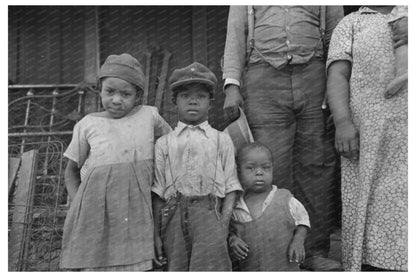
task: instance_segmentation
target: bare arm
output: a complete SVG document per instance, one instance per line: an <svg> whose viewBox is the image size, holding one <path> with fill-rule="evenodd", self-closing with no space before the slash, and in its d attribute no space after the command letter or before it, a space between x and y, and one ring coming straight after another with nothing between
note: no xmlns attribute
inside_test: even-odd
<svg viewBox="0 0 416 277"><path fill-rule="evenodd" d="M154 240L156 256L154 260L157 265L160 266L166 263L166 260L163 253L163 245L161 237L161 210L163 207L165 203L157 194L153 193L152 194L152 204L154 223Z"/></svg>
<svg viewBox="0 0 416 277"><path fill-rule="evenodd" d="M288 249L288 257L290 262L294 261L298 263L303 263L303 262L305 258L305 253L304 244L308 231L309 227L302 225L298 225L295 230L295 232L291 242Z"/></svg>
<svg viewBox="0 0 416 277"><path fill-rule="evenodd" d="M221 211L223 223L224 222L228 227L232 213L236 199L237 194L236 191L232 191L232 192L227 193L224 199L224 201L222 207L222 211Z"/></svg>
<svg viewBox="0 0 416 277"><path fill-rule="evenodd" d="M69 159L66 167L64 176L65 180L65 184L69 195L71 200L73 200L76 194L78 189L81 182L80 175L80 170L76 162L70 159Z"/></svg>
<svg viewBox="0 0 416 277"><path fill-rule="evenodd" d="M352 122L350 112L349 101L350 95L349 82L351 74L351 62L344 60L340 60L331 64L328 70L327 92L329 105L333 116L336 129L335 147L341 155L347 158L354 159L358 158L359 143L358 132Z"/></svg>

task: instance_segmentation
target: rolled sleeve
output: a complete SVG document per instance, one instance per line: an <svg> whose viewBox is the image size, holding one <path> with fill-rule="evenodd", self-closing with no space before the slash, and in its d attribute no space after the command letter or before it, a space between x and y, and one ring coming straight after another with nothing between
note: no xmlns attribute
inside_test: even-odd
<svg viewBox="0 0 416 277"><path fill-rule="evenodd" d="M88 156L90 150L90 146L87 139L87 134L85 123L87 119L85 118L78 122L74 127L72 139L68 147L63 155L73 161L77 163L79 169L82 167Z"/></svg>
<svg viewBox="0 0 416 277"><path fill-rule="evenodd" d="M224 56L223 79L231 78L241 83L241 75L244 68L246 58L247 46L247 6L230 6L227 28L227 33L225 45Z"/></svg>
<svg viewBox="0 0 416 277"><path fill-rule="evenodd" d="M289 201L289 209L292 216L295 222L296 226L300 225L304 225L310 228L310 222L308 214L306 210L302 204L295 198L291 197Z"/></svg>
<svg viewBox="0 0 416 277"><path fill-rule="evenodd" d="M326 65L327 71L329 67L333 62L340 60L346 60L352 62L352 57L353 35L353 31L352 16L347 16L342 19L334 30L331 40L328 53L328 57Z"/></svg>
<svg viewBox="0 0 416 277"><path fill-rule="evenodd" d="M228 79L225 79L224 85L224 89L227 85L235 85L239 87L240 87L240 82L237 80L230 78L226 78Z"/></svg>
<svg viewBox="0 0 416 277"><path fill-rule="evenodd" d="M242 191L241 185L238 179L235 160L235 153L234 146L230 137L226 133L221 133L222 142L221 145L222 149L221 154L221 159L225 180L225 194L234 191Z"/></svg>

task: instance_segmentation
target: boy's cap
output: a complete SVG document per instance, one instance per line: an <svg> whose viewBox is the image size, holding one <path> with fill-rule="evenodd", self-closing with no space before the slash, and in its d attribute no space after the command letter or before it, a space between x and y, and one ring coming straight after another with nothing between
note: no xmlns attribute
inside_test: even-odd
<svg viewBox="0 0 416 277"><path fill-rule="evenodd" d="M202 83L208 85L213 93L215 86L216 88L217 80L214 73L205 66L197 62L195 62L190 65L186 67L174 70L169 80L170 89L173 91L176 87L187 84L194 83Z"/></svg>
<svg viewBox="0 0 416 277"><path fill-rule="evenodd" d="M130 83L139 87L144 91L145 83L145 77L140 64L137 59L136 59L129 54L124 53L120 55L112 55L108 56L101 68L98 75L97 79L99 80L105 77L114 77L122 79Z"/></svg>

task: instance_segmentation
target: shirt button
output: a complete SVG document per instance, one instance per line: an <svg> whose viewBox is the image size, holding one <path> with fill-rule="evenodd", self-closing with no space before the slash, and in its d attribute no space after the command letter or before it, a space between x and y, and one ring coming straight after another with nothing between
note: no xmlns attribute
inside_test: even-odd
<svg viewBox="0 0 416 277"><path fill-rule="evenodd" d="M287 59L290 60L292 59L292 55L287 55Z"/></svg>
<svg viewBox="0 0 416 277"><path fill-rule="evenodd" d="M290 43L289 39L288 41L287 39L286 44L289 45Z"/></svg>

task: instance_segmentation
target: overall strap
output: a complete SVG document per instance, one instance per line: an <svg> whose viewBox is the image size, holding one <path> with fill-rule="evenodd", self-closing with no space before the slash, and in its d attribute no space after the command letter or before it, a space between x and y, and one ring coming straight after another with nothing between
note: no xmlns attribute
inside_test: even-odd
<svg viewBox="0 0 416 277"><path fill-rule="evenodd" d="M326 30L326 6L320 6L320 30L322 39L324 39Z"/></svg>
<svg viewBox="0 0 416 277"><path fill-rule="evenodd" d="M220 158L219 155L220 142L219 135L219 131L217 131L217 135L216 150L216 157L215 155L216 160L215 161L214 176L211 188L211 194L214 195L215 195L215 184L217 172L218 160Z"/></svg>
<svg viewBox="0 0 416 277"><path fill-rule="evenodd" d="M246 57L246 63L245 65L247 66L251 55L254 48L254 19L255 21L254 14L254 8L252 5L248 5L250 6L247 6L247 11L248 19L247 17L248 27L248 34L247 41L248 39L249 52L247 56Z"/></svg>
<svg viewBox="0 0 416 277"><path fill-rule="evenodd" d="M255 43L254 35L255 25L255 13L254 6L250 5L248 6L247 7L247 13L248 19L247 17L248 33L247 39L248 43L249 51L246 57L245 65L245 69L248 70L247 66L249 63L250 57L254 49L258 55L264 62L268 63L267 60L261 52L256 48Z"/></svg>
<svg viewBox="0 0 416 277"><path fill-rule="evenodd" d="M172 162L170 158L169 151L170 150L169 145L169 136L167 136L166 139L166 145L167 153L165 155L166 161L169 165L169 172L171 176L172 184L172 185L176 191L173 197L176 197L178 193L177 189L176 188L176 182L178 178L177 176L175 179L173 174L172 167ZM169 200L168 198L167 200Z"/></svg>
<svg viewBox="0 0 416 277"><path fill-rule="evenodd" d="M321 7L320 5L320 30L321 36L320 41L322 41L322 45L324 54L324 57L326 57L325 40L326 24L326 6L322 5ZM328 108L328 104L326 103L328 102L327 95L326 91L325 90L324 98L321 106L323 110L326 110Z"/></svg>

